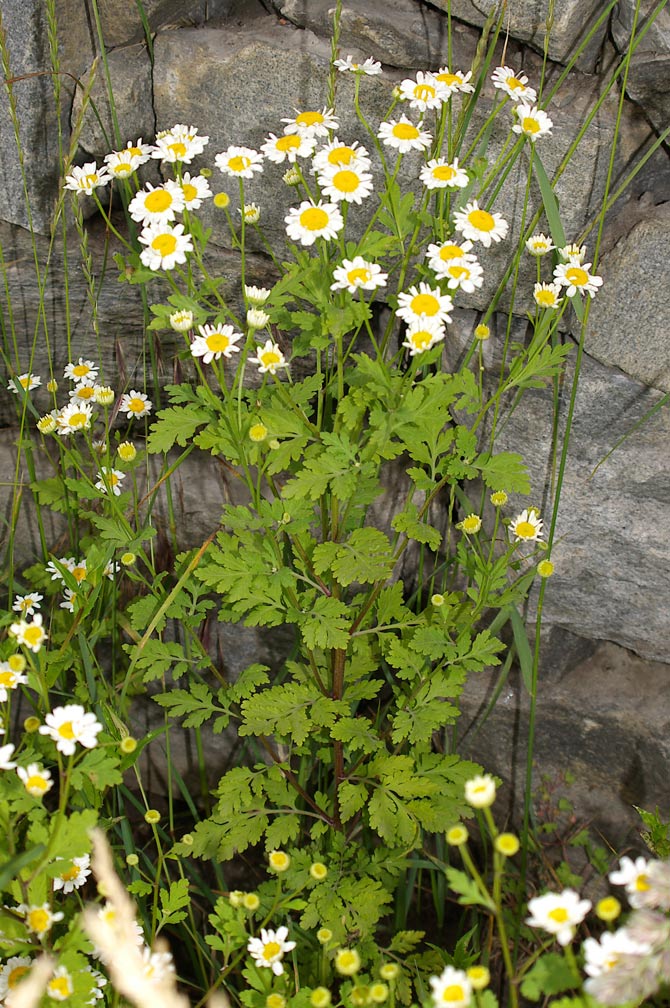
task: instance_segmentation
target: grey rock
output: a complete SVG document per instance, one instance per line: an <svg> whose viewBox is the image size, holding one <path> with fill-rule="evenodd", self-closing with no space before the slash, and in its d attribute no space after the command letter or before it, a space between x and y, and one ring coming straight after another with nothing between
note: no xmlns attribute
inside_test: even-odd
<svg viewBox="0 0 670 1008"><path fill-rule="evenodd" d="M651 23L650 18L657 5L650 0L643 0L639 5L639 15L636 26L636 37L644 30L644 36L632 56L627 79L627 94L640 105L644 113L659 131L665 129L670 121L670 11L665 5ZM621 53L625 53L631 40L635 17L636 4L631 0L623 0L617 7L612 23L612 36L615 44Z"/></svg>
<svg viewBox="0 0 670 1008"><path fill-rule="evenodd" d="M670 203L659 206L646 206L646 213L603 259L599 270L606 280L591 306L586 344L587 352L602 363L619 369L649 386L670 392L670 365L667 352L667 334L670 329L670 307L665 289L659 280L667 274L667 265L670 260Z"/></svg>

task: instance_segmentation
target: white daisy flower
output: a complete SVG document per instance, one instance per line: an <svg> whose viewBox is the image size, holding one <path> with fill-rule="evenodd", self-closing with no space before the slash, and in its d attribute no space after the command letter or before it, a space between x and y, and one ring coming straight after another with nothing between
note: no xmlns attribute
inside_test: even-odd
<svg viewBox="0 0 670 1008"><path fill-rule="evenodd" d="M294 166L286 170L282 177L284 183L289 186L297 186L301 184L302 178L300 171Z"/></svg>
<svg viewBox="0 0 670 1008"><path fill-rule="evenodd" d="M104 160L106 168L112 178L126 178L133 174L143 162L142 157L132 153L129 147L122 151L115 151L105 156Z"/></svg>
<svg viewBox="0 0 670 1008"><path fill-rule="evenodd" d="M40 607L39 603L43 600L43 596L35 591L24 595L17 595L12 606L13 611L21 613L25 616L30 616Z"/></svg>
<svg viewBox="0 0 670 1008"><path fill-rule="evenodd" d="M406 323L423 322L427 319L442 323L452 322L449 314L453 307L452 298L448 295L443 295L439 288L433 289L428 283L420 282L418 286L411 287L408 292L401 292L398 296L398 307L394 313Z"/></svg>
<svg viewBox="0 0 670 1008"><path fill-rule="evenodd" d="M258 330L266 327L270 320L270 315L261 309L259 308L250 308L247 312L246 317L246 321L249 328Z"/></svg>
<svg viewBox="0 0 670 1008"><path fill-rule="evenodd" d="M430 349L439 342L445 339L446 331L443 325L438 321L424 317L412 322L408 326L402 347L407 348L411 357Z"/></svg>
<svg viewBox="0 0 670 1008"><path fill-rule="evenodd" d="M197 175L191 176L190 172L185 172L181 179L181 187L184 200L184 208L190 211L199 209L205 199L212 198L213 195L207 179L201 175Z"/></svg>
<svg viewBox="0 0 670 1008"><path fill-rule="evenodd" d="M371 291L386 285L388 274L383 273L379 265L366 260L361 256L357 256L352 260L344 259L341 265L335 268L333 272L334 283L330 286L330 290L346 290L353 294L359 289Z"/></svg>
<svg viewBox="0 0 670 1008"><path fill-rule="evenodd" d="M271 291L265 288L261 288L251 285L244 285L244 292L246 299L250 305L260 306L263 305L270 295Z"/></svg>
<svg viewBox="0 0 670 1008"><path fill-rule="evenodd" d="M53 879L53 887L54 891L62 891L65 895L83 886L91 873L90 864L90 857L87 853L82 856L73 858L68 862L64 859L58 859L65 863L69 863L70 866Z"/></svg>
<svg viewBox="0 0 670 1008"><path fill-rule="evenodd" d="M198 136L197 128L179 123L170 129L157 134L155 143L150 155L155 159L174 163L178 161L185 164L190 164L195 157L202 153L209 140L208 136Z"/></svg>
<svg viewBox="0 0 670 1008"><path fill-rule="evenodd" d="M190 235L184 233L184 224L178 224L172 227L166 224L153 224L143 229L139 236L139 241L147 247L141 252L140 257L143 264L152 270L171 270L178 264L186 263L186 253L193 251L192 241Z"/></svg>
<svg viewBox="0 0 670 1008"><path fill-rule="evenodd" d="M63 912L53 913L48 902L41 905L32 905L22 904L16 907L16 912L24 916L25 922L27 929L41 939L52 928L53 924L58 922L64 918Z"/></svg>
<svg viewBox="0 0 670 1008"><path fill-rule="evenodd" d="M69 434L90 428L92 417L92 408L89 403L78 401L70 401L57 415L56 420L58 432L61 436L68 436Z"/></svg>
<svg viewBox="0 0 670 1008"><path fill-rule="evenodd" d="M443 67L434 75L436 80L448 97L455 93L473 93L475 89L470 80L472 75L471 71L464 72L460 71L451 72L447 67Z"/></svg>
<svg viewBox="0 0 670 1008"><path fill-rule="evenodd" d="M21 620L17 623L12 624L9 629L9 633L16 638L17 643L22 645L35 653L39 652L43 643L49 638L42 625L42 617L41 613L36 613L33 618L32 622Z"/></svg>
<svg viewBox="0 0 670 1008"><path fill-rule="evenodd" d="M536 303L539 307L547 309L556 309L560 306L561 294L561 285L557 283L534 283L534 289L533 296Z"/></svg>
<svg viewBox="0 0 670 1008"><path fill-rule="evenodd" d="M420 180L425 187L431 190L445 188L465 188L469 183L469 177L466 171L458 166L458 157L451 162L443 158L436 158L427 162L420 170Z"/></svg>
<svg viewBox="0 0 670 1008"><path fill-rule="evenodd" d="M154 188L149 182L144 189L139 190L129 204L128 209L132 219L146 226L166 223L174 220L176 215L184 209L184 193L178 182L170 179L160 186Z"/></svg>
<svg viewBox="0 0 670 1008"><path fill-rule="evenodd" d="M568 262L558 264L554 270L554 279L560 285L566 287L566 296L571 297L578 293L588 293L592 299L603 282L602 277L588 273L592 263L579 264L576 260L568 260Z"/></svg>
<svg viewBox="0 0 670 1008"><path fill-rule="evenodd" d="M263 156L253 149L243 146L230 146L227 150L215 155L215 163L222 173L231 177L250 179L257 173L262 173L263 169L262 163Z"/></svg>
<svg viewBox="0 0 670 1008"><path fill-rule="evenodd" d="M318 237L327 241L335 237L344 226L344 222L341 213L336 204L320 202L316 205L311 201L303 201L298 208L291 208L285 219L287 235L294 241L298 241L305 246L312 246Z"/></svg>
<svg viewBox="0 0 670 1008"><path fill-rule="evenodd" d="M649 889L650 885L648 876L649 866L648 860L642 857L638 857L634 860L629 857L625 856L620 859L619 869L610 873L608 877L610 882L614 885L624 886L631 906L635 908L641 905L639 901L639 894L645 893Z"/></svg>
<svg viewBox="0 0 670 1008"><path fill-rule="evenodd" d="M187 310L179 310L169 315L169 322L172 329L177 332L185 332L193 327L194 319L193 311Z"/></svg>
<svg viewBox="0 0 670 1008"><path fill-rule="evenodd" d="M69 391L69 399L72 401L78 401L82 402L89 401L96 401L96 393L100 386L87 382L83 382Z"/></svg>
<svg viewBox="0 0 670 1008"><path fill-rule="evenodd" d="M148 398L146 394L135 390L130 390L130 392L122 395L119 406L119 411L126 413L127 417L140 418L150 414L153 404Z"/></svg>
<svg viewBox="0 0 670 1008"><path fill-rule="evenodd" d="M8 691L12 691L20 685L27 684L28 678L16 669L12 669L8 662L0 662L0 702L5 702L8 698Z"/></svg>
<svg viewBox="0 0 670 1008"><path fill-rule="evenodd" d="M407 153L413 150L426 150L432 142L432 136L428 131L422 130L403 115L400 119L381 122L377 136L386 145L396 149L401 153Z"/></svg>
<svg viewBox="0 0 670 1008"><path fill-rule="evenodd" d="M520 103L514 108L516 121L512 126L512 132L525 135L533 142L551 133L553 122L544 111L529 104Z"/></svg>
<svg viewBox="0 0 670 1008"><path fill-rule="evenodd" d="M89 162L80 167L74 167L69 174L65 176L64 188L74 191L80 194L90 195L98 188L106 186L111 180L106 168L104 167L98 168L96 162Z"/></svg>
<svg viewBox="0 0 670 1008"><path fill-rule="evenodd" d="M333 64L340 72L350 72L369 76L378 75L382 73L381 63L372 59L371 57L366 58L363 63L356 62L350 54L345 58L335 60Z"/></svg>
<svg viewBox="0 0 670 1008"><path fill-rule="evenodd" d="M469 1008L471 1002L472 986L465 971L457 969L452 966L446 966L439 977L430 977L433 1001L437 1008Z"/></svg>
<svg viewBox="0 0 670 1008"><path fill-rule="evenodd" d="M0 968L0 1003L5 1002L7 996L29 972L33 963L33 958L26 956L12 956Z"/></svg>
<svg viewBox="0 0 670 1008"><path fill-rule="evenodd" d="M317 177L324 196L336 202L342 201L361 205L363 199L367 198L373 191L372 175L356 167L349 166L329 169Z"/></svg>
<svg viewBox="0 0 670 1008"><path fill-rule="evenodd" d="M292 164L300 157L304 158L312 155L316 146L316 139L311 135L303 133L290 133L278 137L271 132L260 148L266 158L274 163L280 164L286 161Z"/></svg>
<svg viewBox="0 0 670 1008"><path fill-rule="evenodd" d="M75 610L75 602L79 600L79 595L69 588L65 587L63 591L64 600L59 603L59 607L73 614Z"/></svg>
<svg viewBox="0 0 670 1008"><path fill-rule="evenodd" d="M245 223L252 224L256 224L260 220L261 212L260 207L254 202L250 202L252 203L246 204L239 210L240 214L244 219Z"/></svg>
<svg viewBox="0 0 670 1008"><path fill-rule="evenodd" d="M160 952L155 952L145 946L142 950L142 958L143 964L142 975L143 979L158 984L166 979L166 977L175 973L175 968L172 954L168 951Z"/></svg>
<svg viewBox="0 0 670 1008"><path fill-rule="evenodd" d="M528 82L527 76L521 73L517 74L511 68L504 66L496 68L492 75L491 79L495 88L502 91L515 101L520 101L529 103L533 103L536 99L537 95L534 89L527 86Z"/></svg>
<svg viewBox="0 0 670 1008"><path fill-rule="evenodd" d="M223 357L230 359L233 353L239 352L240 348L235 344L244 337L241 333L235 332L232 325L206 325L198 327L199 333L191 343L190 350L193 357L202 358L203 363L208 364Z"/></svg>
<svg viewBox="0 0 670 1008"><path fill-rule="evenodd" d="M282 960L285 953L293 950L297 944L293 941L286 941L288 934L288 928L283 926L274 931L261 928L260 938L250 938L246 948L258 966L270 968L276 977L282 975L284 971Z"/></svg>
<svg viewBox="0 0 670 1008"><path fill-rule="evenodd" d="M66 568L72 575L78 584L86 579L87 573L86 561L82 559L76 560L72 557L62 557L57 559L61 566ZM59 580L64 583L63 576L56 566L53 561L49 561L46 566L46 571L52 574L51 580Z"/></svg>
<svg viewBox="0 0 670 1008"><path fill-rule="evenodd" d="M472 293L483 285L483 271L481 265L475 260L463 258L455 258L448 261L440 271L439 278L447 280L447 287L453 290L460 289L467 293Z"/></svg>
<svg viewBox="0 0 670 1008"><path fill-rule="evenodd" d="M330 130L337 130L339 125L334 115L334 110L325 107L321 110L306 111L300 112L297 109L295 118L282 118L281 122L285 123L284 134L301 134L313 137L327 136Z"/></svg>
<svg viewBox="0 0 670 1008"><path fill-rule="evenodd" d="M562 893L558 894L550 892L530 900L528 906L531 916L526 919L526 924L532 927L540 928L555 936L560 945L565 946L571 942L577 925L581 923L591 907L591 902L587 900L581 900L578 893L570 889L565 889Z"/></svg>
<svg viewBox="0 0 670 1008"><path fill-rule="evenodd" d="M543 521L540 519L537 511L533 509L524 509L510 524L510 531L515 537L516 541L525 541L530 542L542 539L543 525Z"/></svg>
<svg viewBox="0 0 670 1008"><path fill-rule="evenodd" d="M490 247L492 242L499 242L507 236L509 226L499 213L492 213L480 208L477 201L467 203L465 209L454 213L454 225L456 230L462 233L464 237L470 240L481 242L486 248Z"/></svg>
<svg viewBox="0 0 670 1008"><path fill-rule="evenodd" d="M70 756L75 753L77 743L82 746L89 749L94 748L97 744L97 735L102 729L102 725L98 722L94 713L86 711L81 705L71 704L56 708L45 716L45 724L41 725L39 730L40 734L49 736L56 744L57 749L64 755Z"/></svg>
<svg viewBox="0 0 670 1008"><path fill-rule="evenodd" d="M439 86L433 74L428 72L418 71L415 79L405 78L398 86L400 99L408 102L410 107L422 112L432 109L437 109L443 104L445 93Z"/></svg>
<svg viewBox="0 0 670 1008"><path fill-rule="evenodd" d="M460 244L450 241L438 244L432 243L428 246L425 258L427 259L430 269L439 274L440 272L450 260L464 258L472 262L476 262L478 257L470 252L474 244L470 241L465 241Z"/></svg>
<svg viewBox="0 0 670 1008"><path fill-rule="evenodd" d="M575 243L571 243L562 248L559 249L559 253L563 259L575 261L579 264L583 264L586 257L586 246L581 246Z"/></svg>
<svg viewBox="0 0 670 1008"><path fill-rule="evenodd" d="M329 143L320 147L313 157L312 164L315 173L324 173L332 169L343 168L366 171L370 169L371 163L367 149L354 141L349 144L345 144L336 137Z"/></svg>
<svg viewBox="0 0 670 1008"><path fill-rule="evenodd" d="M277 344L271 340L267 340L263 347L257 347L257 356L248 358L250 362L258 364L259 373L268 373L272 375L276 374L278 368L289 366L282 352Z"/></svg>
<svg viewBox="0 0 670 1008"><path fill-rule="evenodd" d="M11 378L6 389L17 395L19 390L16 384L25 392L31 391L41 385L41 377L29 373L25 373Z"/></svg>
<svg viewBox="0 0 670 1008"><path fill-rule="evenodd" d="M72 381L79 383L86 381L93 383L97 380L99 369L97 365L92 361L83 359L81 356L76 364L71 362L67 364L64 370L64 377Z"/></svg>
<svg viewBox="0 0 670 1008"><path fill-rule="evenodd" d="M545 255L556 248L549 238L541 232L530 237L525 244L526 250L532 255L536 257L540 257Z"/></svg>
<svg viewBox="0 0 670 1008"><path fill-rule="evenodd" d="M122 491L122 482L126 474L122 471L107 467L101 467L100 471L96 473L97 481L95 484L95 488L107 494L111 493L115 496L120 496Z"/></svg>
<svg viewBox="0 0 670 1008"><path fill-rule="evenodd" d="M33 763L25 767L17 767L17 774L22 782L28 794L36 798L42 798L53 786L53 782L50 771L41 767L39 763Z"/></svg>
<svg viewBox="0 0 670 1008"><path fill-rule="evenodd" d="M474 808L486 808L491 806L495 800L496 794L496 786L493 777L488 774L476 776L465 783L465 799L470 806Z"/></svg>
<svg viewBox="0 0 670 1008"><path fill-rule="evenodd" d="M582 947L584 955L584 972L590 977L598 977L612 969L619 962L621 955L646 955L650 950L649 946L633 941L625 927L613 932L605 932L601 935L599 940L589 937L583 942Z"/></svg>
<svg viewBox="0 0 670 1008"><path fill-rule="evenodd" d="M151 159L153 148L152 144L144 143L141 137L135 141L128 141L125 147L119 152L115 152L137 160L140 165L145 163Z"/></svg>
<svg viewBox="0 0 670 1008"><path fill-rule="evenodd" d="M65 1001L72 995L74 988L72 978L65 966L57 966L47 984L46 991L47 996L53 1000L60 1001Z"/></svg>
<svg viewBox="0 0 670 1008"><path fill-rule="evenodd" d="M17 765L10 759L16 747L11 743L0 747L0 770L8 770L15 769Z"/></svg>

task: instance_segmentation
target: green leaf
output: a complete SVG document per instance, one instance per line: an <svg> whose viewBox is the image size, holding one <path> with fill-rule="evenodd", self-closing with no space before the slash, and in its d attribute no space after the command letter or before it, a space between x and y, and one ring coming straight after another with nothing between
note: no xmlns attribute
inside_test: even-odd
<svg viewBox="0 0 670 1008"><path fill-rule="evenodd" d="M119 766L120 760L114 751L101 748L96 748L86 754L72 771L72 786L75 790L82 790L85 777L91 783L96 790L103 791L107 788L116 786L122 783L123 778Z"/></svg>
<svg viewBox="0 0 670 1008"><path fill-rule="evenodd" d="M528 692L532 694L533 680L533 658L524 621L515 605L511 605L508 610L513 631L515 647L524 684Z"/></svg>
<svg viewBox="0 0 670 1008"><path fill-rule="evenodd" d="M310 651L318 648L329 649L333 648L346 649L349 642L349 629L351 622L349 607L344 603L332 597L320 595L316 599L310 609L302 614L298 624L303 637L304 644Z"/></svg>
<svg viewBox="0 0 670 1008"><path fill-rule="evenodd" d="M575 987L576 983L572 969L564 956L555 952L548 952L541 956L524 977L520 988L522 995L532 1001L538 1001L544 996L560 993Z"/></svg>
<svg viewBox="0 0 670 1008"><path fill-rule="evenodd" d="M364 784L354 784L348 781L343 781L338 790L338 798L340 815L342 822L346 822L351 819L354 815L364 807L367 799L367 790Z"/></svg>
<svg viewBox="0 0 670 1008"><path fill-rule="evenodd" d="M405 954L413 951L418 944L425 938L425 931L409 930L396 932L391 941L388 947L389 951L401 954Z"/></svg>
<svg viewBox="0 0 670 1008"><path fill-rule="evenodd" d="M199 727L219 710L214 702L212 694L208 687L203 683L193 682L188 690L174 689L167 693L157 694L153 698L157 703L168 710L170 717L184 717L184 727Z"/></svg>
<svg viewBox="0 0 670 1008"><path fill-rule="evenodd" d="M446 867L445 872L448 883L451 889L456 892L459 896L458 902L462 905L477 905L482 906L491 911L495 911L495 904L481 893L475 882L464 872L458 869L451 867Z"/></svg>
<svg viewBox="0 0 670 1008"><path fill-rule="evenodd" d="M481 471L482 478L487 486L494 491L503 490L526 494L530 492L530 483L527 471L522 458L519 454L510 452L502 452L495 455L488 453L480 455L473 464Z"/></svg>
<svg viewBox="0 0 670 1008"><path fill-rule="evenodd" d="M320 575L329 570L340 584L346 587L355 582L365 584L388 579L393 571L394 557L388 537L382 531L369 527L355 529L345 543L340 544L326 543L318 545L314 550L313 561L315 571Z"/></svg>
<svg viewBox="0 0 670 1008"><path fill-rule="evenodd" d="M161 917L159 929L163 927L168 923L177 923L188 917L184 909L190 906L191 900L189 893L189 882L187 878L183 878L170 883L169 891L162 887L160 891Z"/></svg>
<svg viewBox="0 0 670 1008"><path fill-rule="evenodd" d="M211 411L196 403L180 407L171 407L158 411L157 418L151 426L149 436L147 440L147 448L150 453L168 452L176 444L183 446L190 444L197 429L201 426L212 421Z"/></svg>
<svg viewBox="0 0 670 1008"><path fill-rule="evenodd" d="M403 511L398 514L392 519L391 526L395 531L403 533L409 538L428 545L431 550L437 551L442 541L442 534L435 528L425 521L418 519L418 508L416 504L410 502Z"/></svg>

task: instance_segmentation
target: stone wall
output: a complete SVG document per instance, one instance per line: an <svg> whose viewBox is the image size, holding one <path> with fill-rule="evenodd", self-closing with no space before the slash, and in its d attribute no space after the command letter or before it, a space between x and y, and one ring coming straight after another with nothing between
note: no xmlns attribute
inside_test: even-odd
<svg viewBox="0 0 670 1008"><path fill-rule="evenodd" d="M92 0L56 0L63 107L55 111L49 65L49 28L44 3L0 0L21 132L23 177L5 95L0 98L0 233L23 370L39 317L33 258L49 257L49 228L60 185L59 142L67 150L73 125L80 128L78 162L101 157L113 147L180 122L192 123L212 139L200 164L213 167L214 154L235 142L255 146L296 107L323 106L330 51L331 0L143 0L152 36L149 47L135 0L97 0L115 102L115 120L109 105L98 27ZM667 146L661 146L613 206L604 227L599 270L606 282L592 306L553 560L558 568L545 597L546 626L589 640L609 641L649 661L644 689L665 698L669 691L666 662L670 662L670 518L667 455L670 414L662 407L604 462L600 462L670 391L668 264L670 260L670 162ZM416 69L434 69L447 63L447 9L451 9L454 67L468 68L493 0L344 0L340 51L382 61L384 75L365 81L365 102L372 118L382 115L394 85ZM664 8L631 61L621 113L620 137L614 164L613 192L670 121L670 8ZM557 169L630 37L636 0L622 0L600 26L548 109L556 126L540 152L549 175ZM558 184L557 193L569 240L594 225L605 187L619 101L616 88L605 99ZM102 268L103 229L94 214L89 220L91 250L99 269L101 352L106 372L130 379L142 369L148 336L143 330L137 290L118 283L111 261ZM62 329L66 268L72 317L72 354L92 355L90 314L74 236L66 267L60 251L52 251L45 298L57 372L68 359ZM517 449L530 461L535 499L545 500L550 488L549 446L551 391L538 390L511 416L498 442ZM510 1L496 59L527 72L532 84L540 78L549 0ZM547 46L547 89L557 80L582 36L602 16L602 0L560 0ZM208 467L196 465L180 496L183 527L203 528L212 512ZM263 222L272 239L281 239L287 198L278 173L249 188L249 197L262 204ZM486 307L491 287L484 287L456 316L448 355L455 361L476 310ZM592 664L592 692L629 691L632 659L615 663L619 680ZM651 704L633 731L644 733L645 753L664 738L663 703ZM12 426L16 423L15 403L2 386L0 423L9 432L1 447L6 470L13 465ZM499 209L512 224L522 213L518 176L511 176L501 192ZM236 259L215 232L212 265L225 276L235 277ZM172 379L174 345L165 337L155 344L165 381ZM563 726L576 716L550 677L543 703L562 705ZM493 283L505 267L505 251L496 247L487 260ZM251 278L261 281L269 272L261 250L250 260ZM354 118L344 120L340 135L357 138L361 128ZM35 243L27 232L24 185L30 197ZM524 338L526 303L516 303L519 338ZM45 373L46 350L38 347L32 370ZM621 706L612 705L612 732L621 731ZM94 105L82 112L82 89L90 84ZM563 421L575 354L563 384ZM31 552L30 515L25 512L25 554ZM648 796L650 803L670 801L667 789ZM638 29L655 5L644 0ZM487 361L495 361L496 338L486 346ZM353 84L343 75L337 84L344 94ZM592 228L585 242L593 249L596 231ZM539 193L531 192L531 207L539 206ZM597 715L607 731L607 709ZM502 141L493 134L492 151Z"/></svg>

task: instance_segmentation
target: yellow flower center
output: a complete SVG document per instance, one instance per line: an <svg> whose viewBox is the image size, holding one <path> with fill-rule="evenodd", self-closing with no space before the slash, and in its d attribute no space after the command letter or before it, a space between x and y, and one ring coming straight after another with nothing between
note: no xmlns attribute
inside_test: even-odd
<svg viewBox="0 0 670 1008"><path fill-rule="evenodd" d="M426 330L421 330L411 334L410 341L413 347L419 350L424 350L428 348L433 338L433 334Z"/></svg>
<svg viewBox="0 0 670 1008"><path fill-rule="evenodd" d="M324 122L324 118L323 114L317 111L309 111L307 112L303 112L298 115L295 120L296 124L309 127L320 124Z"/></svg>
<svg viewBox="0 0 670 1008"><path fill-rule="evenodd" d="M457 174L455 169L449 165L441 165L433 168L432 171L433 177L441 181L448 181L454 178Z"/></svg>
<svg viewBox="0 0 670 1008"><path fill-rule="evenodd" d="M355 151L351 147L345 146L339 146L330 151L327 158L328 162L335 165L350 164L355 158Z"/></svg>
<svg viewBox="0 0 670 1008"><path fill-rule="evenodd" d="M77 878L79 873L79 869L75 864L74 866L62 873L61 873L60 877L64 882L72 881Z"/></svg>
<svg viewBox="0 0 670 1008"><path fill-rule="evenodd" d="M451 259L460 257L463 253L461 247L455 244L448 244L441 247L438 257L444 261Z"/></svg>
<svg viewBox="0 0 670 1008"><path fill-rule="evenodd" d="M0 686L5 687L13 688L14 686L15 678L14 673L9 670L0 671Z"/></svg>
<svg viewBox="0 0 670 1008"><path fill-rule="evenodd" d="M359 267L351 270L347 273L347 279L350 285L356 285L356 283L367 283L371 278L371 274L370 270L364 267Z"/></svg>
<svg viewBox="0 0 670 1008"><path fill-rule="evenodd" d="M45 931L50 927L50 914L45 910L40 908L30 911L27 921L29 928L37 933Z"/></svg>
<svg viewBox="0 0 670 1008"><path fill-rule="evenodd" d="M446 73L438 74L436 77L436 79L445 85L450 86L461 83L461 79L458 75L447 72Z"/></svg>
<svg viewBox="0 0 670 1008"><path fill-rule="evenodd" d="M187 151L186 145L182 142L176 142L168 145L168 150L173 153L176 158L181 159L183 158Z"/></svg>
<svg viewBox="0 0 670 1008"><path fill-rule="evenodd" d="M530 117L524 117L522 121L522 128L524 132L532 134L536 133L540 131L540 126L539 122L536 118Z"/></svg>
<svg viewBox="0 0 670 1008"><path fill-rule="evenodd" d="M90 174L87 174L84 178L86 186L89 187L94 187L98 181L98 176L95 172Z"/></svg>
<svg viewBox="0 0 670 1008"><path fill-rule="evenodd" d="M132 165L128 162L119 162L113 169L114 174L121 176L129 175L132 171Z"/></svg>
<svg viewBox="0 0 670 1008"><path fill-rule="evenodd" d="M177 245L177 241L174 235L169 233L161 233L152 240L151 247L160 254L161 257L167 257L175 252Z"/></svg>
<svg viewBox="0 0 670 1008"><path fill-rule="evenodd" d="M281 953L282 949L280 944L274 941L266 943L263 948L263 958L269 961Z"/></svg>
<svg viewBox="0 0 670 1008"><path fill-rule="evenodd" d="M534 525L527 521L521 521L514 527L514 533L520 538L525 538L530 539L535 537L536 533L536 529Z"/></svg>
<svg viewBox="0 0 670 1008"><path fill-rule="evenodd" d="M302 141L299 135L295 134L288 134L279 138L278 138L275 145L277 150L281 152L286 152L300 147Z"/></svg>
<svg viewBox="0 0 670 1008"><path fill-rule="evenodd" d="M88 418L87 414L82 412L73 413L69 419L69 426L73 428L86 427L88 423Z"/></svg>
<svg viewBox="0 0 670 1008"><path fill-rule="evenodd" d="M586 285L588 282L588 273L583 269L577 266L572 266L567 269L565 275L572 285L578 287Z"/></svg>
<svg viewBox="0 0 670 1008"><path fill-rule="evenodd" d="M263 366L267 368L279 364L281 359L279 353L273 350L267 350L269 351L264 351L259 355Z"/></svg>
<svg viewBox="0 0 670 1008"><path fill-rule="evenodd" d="M485 210L477 209L469 212L467 220L475 229L487 232L493 230L495 226L495 221L493 216Z"/></svg>
<svg viewBox="0 0 670 1008"><path fill-rule="evenodd" d="M568 914L567 910L563 907L558 907L548 912L548 917L555 922L559 924L565 924L568 920Z"/></svg>
<svg viewBox="0 0 670 1008"><path fill-rule="evenodd" d="M144 412L146 408L146 404L140 397L134 397L129 400L127 407L128 410L133 413L140 413Z"/></svg>
<svg viewBox="0 0 670 1008"><path fill-rule="evenodd" d="M415 86L413 93L415 98L421 101L426 101L434 97L436 93L435 88L431 85L423 83Z"/></svg>
<svg viewBox="0 0 670 1008"><path fill-rule="evenodd" d="M333 184L340 192L347 193L351 193L356 191L360 184L360 180L354 171L342 170L336 173L333 177Z"/></svg>
<svg viewBox="0 0 670 1008"><path fill-rule="evenodd" d="M77 364L72 369L72 373L75 378L82 378L87 376L90 370L89 366L84 364Z"/></svg>
<svg viewBox="0 0 670 1008"><path fill-rule="evenodd" d="M555 304L555 296L552 291L542 290L536 294L536 300L540 305L550 307Z"/></svg>
<svg viewBox="0 0 670 1008"><path fill-rule="evenodd" d="M457 280L470 276L470 272L468 268L464 266L456 265L452 265L447 271L449 275L453 278Z"/></svg>
<svg viewBox="0 0 670 1008"><path fill-rule="evenodd" d="M43 632L41 626L33 625L26 628L23 635L26 642L30 645L35 645L40 643L43 638Z"/></svg>
<svg viewBox="0 0 670 1008"><path fill-rule="evenodd" d="M130 156L134 156L138 157L142 156L142 150L138 147L129 147L125 150Z"/></svg>
<svg viewBox="0 0 670 1008"><path fill-rule="evenodd" d="M439 312L439 302L437 298L430 294L419 294L412 298L410 305L411 309L415 314L433 316Z"/></svg>
<svg viewBox="0 0 670 1008"><path fill-rule="evenodd" d="M78 565L71 571L72 575L78 584L86 578L86 567L82 565Z"/></svg>
<svg viewBox="0 0 670 1008"><path fill-rule="evenodd" d="M412 124L407 122L400 122L393 125L392 133L394 137L400 140L412 140L418 138L419 134L418 128Z"/></svg>
<svg viewBox="0 0 670 1008"><path fill-rule="evenodd" d="M151 213L162 213L169 209L173 202L173 198L169 191L165 189L155 189L148 194L144 200L145 209Z"/></svg>
<svg viewBox="0 0 670 1008"><path fill-rule="evenodd" d="M26 790L30 793L38 792L39 794L45 793L48 788L48 783L45 778L39 775L32 775L27 780L25 784Z"/></svg>
<svg viewBox="0 0 670 1008"><path fill-rule="evenodd" d="M182 184L182 188L185 200L188 203L195 199L198 195L198 191L196 187L189 183Z"/></svg>
<svg viewBox="0 0 670 1008"><path fill-rule="evenodd" d="M648 891L650 887L648 880L648 876L643 873L637 876L635 880L635 890L641 892Z"/></svg>
<svg viewBox="0 0 670 1008"><path fill-rule="evenodd" d="M249 431L249 435L252 441L259 442L263 441L267 435L268 431L264 424L259 423L252 426Z"/></svg>
<svg viewBox="0 0 670 1008"><path fill-rule="evenodd" d="M216 352L222 352L226 350L230 344L229 337L219 332L214 332L206 338L206 344L209 350Z"/></svg>
<svg viewBox="0 0 670 1008"><path fill-rule="evenodd" d="M475 516L469 516L464 519L462 523L464 531L469 532L478 532L481 526L481 521L479 517Z"/></svg>
<svg viewBox="0 0 670 1008"><path fill-rule="evenodd" d="M68 977L62 976L60 977L56 977L49 981L48 988L49 992L57 995L57 998L65 1000L71 992L71 987Z"/></svg>
<svg viewBox="0 0 670 1008"><path fill-rule="evenodd" d="M443 1002L447 1004L454 1003L465 999L464 988L459 984L452 984L444 989L442 996Z"/></svg>
<svg viewBox="0 0 670 1008"><path fill-rule="evenodd" d="M77 398L84 400L88 400L94 397L95 391L94 387L89 385L81 386L76 389L76 394Z"/></svg>
<svg viewBox="0 0 670 1008"><path fill-rule="evenodd" d="M247 169L251 163L251 161L247 156L238 155L230 158L228 162L228 166L232 172L241 172Z"/></svg>
<svg viewBox="0 0 670 1008"><path fill-rule="evenodd" d="M521 80L513 76L507 78L506 83L509 88L513 90L522 89L525 87Z"/></svg>
<svg viewBox="0 0 670 1008"><path fill-rule="evenodd" d="M20 965L14 967L9 974L7 978L7 982L8 988L13 989L19 982L24 975L29 971L30 967L26 965Z"/></svg>
<svg viewBox="0 0 670 1008"><path fill-rule="evenodd" d="M317 207L310 207L301 213L300 218L300 224L309 231L319 231L326 227L329 219L326 211Z"/></svg>
<svg viewBox="0 0 670 1008"><path fill-rule="evenodd" d="M64 738L68 740L73 740L75 736L72 723L71 721L67 721L60 725L57 730L59 735Z"/></svg>

